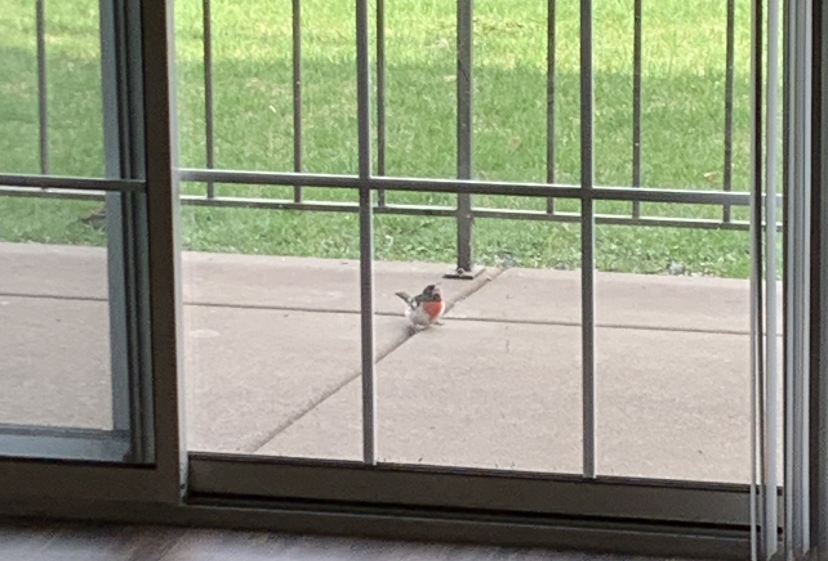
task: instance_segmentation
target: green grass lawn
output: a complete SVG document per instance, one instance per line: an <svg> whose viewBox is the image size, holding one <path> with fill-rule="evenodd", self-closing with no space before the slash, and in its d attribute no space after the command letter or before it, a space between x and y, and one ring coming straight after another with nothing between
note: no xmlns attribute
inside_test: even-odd
<svg viewBox="0 0 828 561"><path fill-rule="evenodd" d="M644 4L642 173L644 186L689 189L721 189L723 165L725 2L664 0ZM223 169L293 170L290 1L213 0L216 164ZM546 8L536 0L479 0L475 3L474 176L481 179L543 181L545 177L546 85ZM455 3L445 0L387 0L387 174L403 176L452 177L455 173ZM103 171L97 0L46 3L51 171L58 174L99 175ZM357 173L354 3L303 0L304 169L311 172ZM185 207L183 245L192 250L334 257L358 256L358 219L352 214ZM626 185L631 182L633 0L595 2L595 173L599 185ZM745 278L749 269L747 232L613 226L598 226L596 260L600 270L662 273L672 261L683 264L687 272ZM6 0L0 26L0 171L33 173L39 171L38 154L34 7L28 0ZM575 224L480 219L475 225L475 254L478 261L536 267L579 267L579 226ZM205 166L201 0L176 0L179 129L182 167ZM560 2L557 11L556 179L563 183L579 182L579 58L577 2ZM79 221L96 203L0 197L0 240L102 245L103 233ZM455 254L454 222L447 218L376 216L376 257L452 262ZM734 190L747 190L749 135L749 1L737 0L734 120ZM717 218L722 214L718 207L642 204L647 215ZM220 195L289 198L293 188L218 185ZM476 196L475 206L544 209L544 199ZM388 202L453 205L453 195L391 192ZM306 188L307 200L357 200L353 190ZM599 213L629 213L630 203L600 202ZM558 200L561 210L578 211L578 201ZM204 193L204 185L182 185L185 193ZM734 209L734 218L746 219L747 209Z"/></svg>

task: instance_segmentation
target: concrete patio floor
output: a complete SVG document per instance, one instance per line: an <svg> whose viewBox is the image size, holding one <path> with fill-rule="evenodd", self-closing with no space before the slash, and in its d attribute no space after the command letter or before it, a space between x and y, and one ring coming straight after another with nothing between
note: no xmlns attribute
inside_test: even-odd
<svg viewBox="0 0 828 561"><path fill-rule="evenodd" d="M486 271L473 281L441 279L447 264L375 262L378 450L381 461L574 473L581 470L581 375L580 274L576 271L514 269ZM191 450L359 460L361 455L361 409L358 262L320 259L185 253L183 257L186 414L188 445ZM748 284L743 280L601 273L597 273L597 465L600 474L745 483L749 477L749 387ZM105 252L99 248L0 243L0 422L102 428L111 427L108 325ZM440 282L451 307L442 324L410 337L395 290L417 291L430 282Z"/></svg>

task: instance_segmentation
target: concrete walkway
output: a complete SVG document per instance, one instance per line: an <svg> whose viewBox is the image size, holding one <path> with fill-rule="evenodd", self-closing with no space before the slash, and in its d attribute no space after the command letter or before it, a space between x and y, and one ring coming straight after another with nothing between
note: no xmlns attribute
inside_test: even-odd
<svg viewBox="0 0 828 561"><path fill-rule="evenodd" d="M579 272L515 269L486 271L474 281L441 279L447 264L379 262L375 263L378 449L382 461L578 473L581 468L581 348ZM187 433L191 450L359 460L361 456L361 409L358 263L354 261L184 253L184 314ZM742 280L597 273L597 401L599 474L744 483L749 477L749 381L748 284ZM0 243L0 422L111 428L108 326L105 252L98 248ZM395 290L419 291L430 282L440 282L451 307L443 324L410 337Z"/></svg>

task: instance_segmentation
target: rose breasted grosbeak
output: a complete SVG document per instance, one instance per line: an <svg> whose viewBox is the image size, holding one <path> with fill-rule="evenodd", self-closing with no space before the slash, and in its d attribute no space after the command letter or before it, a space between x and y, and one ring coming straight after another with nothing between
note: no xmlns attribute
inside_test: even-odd
<svg viewBox="0 0 828 561"><path fill-rule="evenodd" d="M420 295L412 296L403 291L394 293L408 303L405 312L406 318L413 324L414 328L424 328L438 321L445 310L445 303L442 298L439 286L431 284L427 286Z"/></svg>

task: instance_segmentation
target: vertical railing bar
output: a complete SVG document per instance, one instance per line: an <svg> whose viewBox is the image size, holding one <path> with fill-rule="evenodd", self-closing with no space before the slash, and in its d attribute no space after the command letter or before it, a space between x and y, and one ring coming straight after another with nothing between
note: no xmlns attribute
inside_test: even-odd
<svg viewBox="0 0 828 561"><path fill-rule="evenodd" d="M214 134L213 76L211 9L211 0L203 0L203 51L204 73L205 103L205 130L206 152L206 163L207 169L214 169L215 165ZM210 179L207 183L207 196L210 200L215 197L215 184Z"/></svg>
<svg viewBox="0 0 828 561"><path fill-rule="evenodd" d="M374 358L374 336L373 317L374 313L373 264L373 215L371 191L369 181L371 177L371 152L369 50L368 29L368 13L367 0L356 0L356 55L359 177L362 182L359 189L360 249L361 340L363 436L363 459L366 464L376 465L376 419L375 412L376 396Z"/></svg>
<svg viewBox="0 0 828 561"><path fill-rule="evenodd" d="M385 82L385 69L386 65L385 52L385 0L376 0L376 31L377 35L376 42L377 103L377 173L381 176L386 175L386 141ZM386 203L386 193L384 189L378 189L378 206L383 207Z"/></svg>
<svg viewBox="0 0 828 561"><path fill-rule="evenodd" d="M472 24L473 0L457 0L457 175L458 179L471 179L473 166L472 161L472 105L473 35ZM472 204L471 195L462 193L457 195L457 270L459 274L473 270L472 251Z"/></svg>
<svg viewBox="0 0 828 561"><path fill-rule="evenodd" d="M44 175L49 173L48 123L47 73L46 68L45 35L45 0L36 0L35 6L36 12L36 33L37 55L38 89L39 144L40 155L40 172Z"/></svg>
<svg viewBox="0 0 828 561"><path fill-rule="evenodd" d="M767 514L767 530L764 534L765 540L765 554L769 557L775 554L778 547L776 531L778 520L776 496L777 484L777 407L778 385L777 358L777 254L776 250L777 236L777 152L776 145L779 133L777 120L779 69L778 51L779 31L779 0L768 0L767 70L766 125L765 131L767 156L765 162L766 184L766 248L765 283L767 303L766 322L766 370L767 374L766 397L766 424L764 465L765 507Z"/></svg>
<svg viewBox="0 0 828 561"><path fill-rule="evenodd" d="M294 172L299 173L303 171L302 157L303 153L302 102L302 71L301 30L301 0L292 0L292 72L293 94L293 154ZM299 203L304 199L301 185L294 185L294 202Z"/></svg>
<svg viewBox="0 0 828 561"><path fill-rule="evenodd" d="M727 0L726 15L727 20L726 27L725 96L724 149L723 191L732 191L733 129L734 63L735 21L735 0ZM722 210L723 222L727 223L731 222L731 205L724 204Z"/></svg>
<svg viewBox="0 0 828 561"><path fill-rule="evenodd" d="M546 139L547 143L546 164L546 184L554 184L555 180L555 104L556 54L556 0L548 0L547 28L547 122ZM547 201L547 213L555 215L555 200L552 196Z"/></svg>
<svg viewBox="0 0 828 561"><path fill-rule="evenodd" d="M757 528L764 527L764 510L760 509L759 482L761 478L761 462L759 456L759 443L762 437L761 412L761 380L764 369L764 342L762 336L763 315L762 272L762 254L763 250L762 235L762 135L762 77L763 73L762 54L762 0L751 0L751 65L750 112L751 116L750 137L751 220L749 225L751 262L750 281L751 303L750 311L751 371L751 401L750 405L751 427L751 478L749 498L750 508L750 527L751 561L759 561L760 538Z"/></svg>
<svg viewBox="0 0 828 561"><path fill-rule="evenodd" d="M632 174L632 187L641 187L641 93L642 71L642 0L634 0L634 38L633 61L633 135ZM632 201L632 218L640 218L641 210L640 201Z"/></svg>
<svg viewBox="0 0 828 561"><path fill-rule="evenodd" d="M582 364L583 468L584 477L592 478L596 477L596 410L595 359L595 296L594 269L595 265L594 214L594 202L592 197L587 196L582 199L581 225L582 251L581 281L582 285ZM592 11L592 0L580 0L580 42L581 78L580 82L581 130L581 188L588 192L593 189L593 75L592 58L593 54Z"/></svg>

